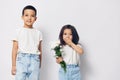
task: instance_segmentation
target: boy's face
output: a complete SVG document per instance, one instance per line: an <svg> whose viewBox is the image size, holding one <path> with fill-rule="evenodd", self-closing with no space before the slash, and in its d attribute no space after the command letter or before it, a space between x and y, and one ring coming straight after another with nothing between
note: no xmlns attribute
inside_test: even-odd
<svg viewBox="0 0 120 80"><path fill-rule="evenodd" d="M24 15L23 13L22 18L24 21L24 26L27 27L32 27L33 23L37 20L36 19L35 11L30 9L26 9L25 11L24 9Z"/></svg>

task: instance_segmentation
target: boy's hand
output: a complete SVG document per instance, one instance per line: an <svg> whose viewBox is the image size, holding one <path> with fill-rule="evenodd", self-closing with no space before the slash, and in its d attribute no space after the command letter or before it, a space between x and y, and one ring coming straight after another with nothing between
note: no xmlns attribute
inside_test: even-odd
<svg viewBox="0 0 120 80"><path fill-rule="evenodd" d="M57 57L56 60L57 63L60 64L60 62L64 61L63 60L63 58L61 57Z"/></svg>
<svg viewBox="0 0 120 80"><path fill-rule="evenodd" d="M16 74L16 66L12 66L11 74L14 75Z"/></svg>

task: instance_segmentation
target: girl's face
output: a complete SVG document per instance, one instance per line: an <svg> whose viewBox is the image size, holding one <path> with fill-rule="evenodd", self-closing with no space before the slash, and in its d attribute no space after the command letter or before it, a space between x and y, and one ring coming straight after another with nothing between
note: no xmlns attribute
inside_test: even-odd
<svg viewBox="0 0 120 80"><path fill-rule="evenodd" d="M71 29L65 29L63 33L63 40L65 41L66 38L70 39L72 42L72 38L73 38Z"/></svg>
<svg viewBox="0 0 120 80"><path fill-rule="evenodd" d="M23 14L22 18L24 21L24 26L27 27L32 27L32 26L36 19L35 12L35 11L30 9L26 9L25 11L24 9L24 16Z"/></svg>

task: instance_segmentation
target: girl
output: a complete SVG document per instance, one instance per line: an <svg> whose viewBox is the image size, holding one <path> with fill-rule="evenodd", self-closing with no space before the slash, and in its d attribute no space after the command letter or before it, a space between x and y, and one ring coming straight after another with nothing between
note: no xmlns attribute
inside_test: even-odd
<svg viewBox="0 0 120 80"><path fill-rule="evenodd" d="M78 42L79 41L79 37L77 32L74 26L70 25L67 25L63 26L61 30L59 35L60 43L61 44L63 48L62 57L56 58L56 62L59 64L60 62L64 60L65 61L67 66L66 70L68 71L64 72L63 68L60 68L59 71L59 80L81 80L80 69L80 63L79 65L80 61L80 55L83 54L83 50L81 46Z"/></svg>

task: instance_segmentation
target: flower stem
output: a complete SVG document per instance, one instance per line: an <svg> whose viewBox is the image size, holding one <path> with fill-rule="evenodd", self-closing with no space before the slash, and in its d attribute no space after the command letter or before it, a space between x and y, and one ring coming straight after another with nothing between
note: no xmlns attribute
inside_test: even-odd
<svg viewBox="0 0 120 80"><path fill-rule="evenodd" d="M60 62L61 67L63 68L66 73L66 64L63 60L62 62Z"/></svg>

